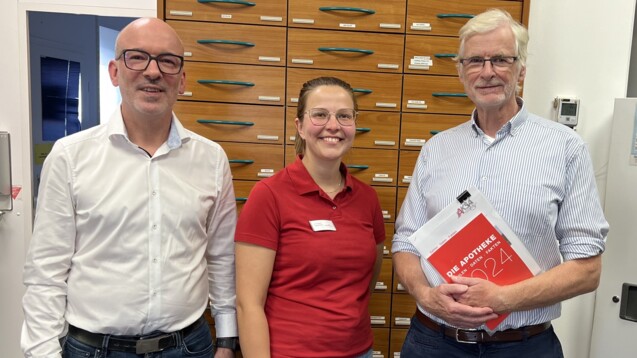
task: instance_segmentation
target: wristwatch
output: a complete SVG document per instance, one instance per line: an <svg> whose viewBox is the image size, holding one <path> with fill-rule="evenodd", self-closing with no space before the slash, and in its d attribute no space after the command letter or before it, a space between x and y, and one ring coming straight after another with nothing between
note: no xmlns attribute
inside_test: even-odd
<svg viewBox="0 0 637 358"><path fill-rule="evenodd" d="M236 337L223 337L221 338L217 338L216 340L216 344L217 348L228 348L234 351L236 351L238 346L238 338Z"/></svg>

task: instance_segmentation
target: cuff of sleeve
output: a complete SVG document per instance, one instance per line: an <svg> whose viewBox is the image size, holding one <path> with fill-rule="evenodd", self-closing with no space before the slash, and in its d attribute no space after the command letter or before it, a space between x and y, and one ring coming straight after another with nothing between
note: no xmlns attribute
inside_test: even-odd
<svg viewBox="0 0 637 358"><path fill-rule="evenodd" d="M238 332L237 325L236 314L232 313L233 314L218 314L214 317L215 323L216 337L238 337Z"/></svg>
<svg viewBox="0 0 637 358"><path fill-rule="evenodd" d="M420 255L415 247L411 243L402 241L398 241L394 240L392 243L392 253L401 252L408 252L420 257Z"/></svg>

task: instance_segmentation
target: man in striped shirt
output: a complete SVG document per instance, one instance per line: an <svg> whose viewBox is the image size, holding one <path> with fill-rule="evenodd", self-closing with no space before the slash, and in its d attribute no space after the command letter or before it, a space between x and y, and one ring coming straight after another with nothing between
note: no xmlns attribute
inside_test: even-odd
<svg viewBox="0 0 637 358"><path fill-rule="evenodd" d="M396 231L392 246L394 266L399 279L419 305L401 352L401 358L418 357L563 357L562 347L549 322L560 316L560 301L595 290L598 286L608 224L604 217L598 197L590 156L583 140L570 128L529 113L522 99L516 96L519 84L524 79L528 31L503 10L490 10L471 19L460 31L458 71L466 92L476 106L470 121L436 135L423 148L419 156L407 195L396 222ZM480 190L521 239L543 271L535 277L503 287L484 279L454 276L453 283L447 284L426 260L422 259L407 238L472 185ZM485 331L485 322L505 313L510 313L493 334Z"/></svg>

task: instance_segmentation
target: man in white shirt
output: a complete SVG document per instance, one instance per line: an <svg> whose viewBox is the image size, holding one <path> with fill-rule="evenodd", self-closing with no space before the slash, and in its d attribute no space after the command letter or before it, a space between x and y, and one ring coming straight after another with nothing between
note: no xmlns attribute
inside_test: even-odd
<svg viewBox="0 0 637 358"><path fill-rule="evenodd" d="M234 246L233 239L236 220L236 205L227 156L219 145L184 128L171 111L178 95L184 92L183 46L176 32L160 19L145 18L134 21L122 30L116 42L116 58L108 64L112 83L121 89L122 105L105 124L80 132L57 141L44 164L32 240L24 269L24 282L27 288L23 301L25 317L21 341L25 357L68 357L72 356L127 357L212 357L215 349L207 323L202 316L210 300L217 338L215 358L232 357L237 335L235 303Z"/></svg>

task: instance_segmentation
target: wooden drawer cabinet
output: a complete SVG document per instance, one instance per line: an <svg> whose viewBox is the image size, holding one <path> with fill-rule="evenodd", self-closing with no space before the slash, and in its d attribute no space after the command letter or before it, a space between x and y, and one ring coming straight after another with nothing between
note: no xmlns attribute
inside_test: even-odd
<svg viewBox="0 0 637 358"><path fill-rule="evenodd" d="M405 328L409 327L411 319L415 312L416 308L416 303L414 299L410 295L406 294L393 294L392 297L392 321L391 323L392 327L400 327Z"/></svg>
<svg viewBox="0 0 637 358"><path fill-rule="evenodd" d="M372 327L389 327L390 325L391 294L385 293L376 293L376 292L371 295L369 306L369 312L370 314Z"/></svg>
<svg viewBox="0 0 637 358"><path fill-rule="evenodd" d="M397 190L396 187L392 187L388 186L384 187L378 186L373 186L378 195L382 212L383 210L384 221L394 223L396 214L396 194Z"/></svg>
<svg viewBox="0 0 637 358"><path fill-rule="evenodd" d="M397 33L404 33L406 5L406 0L348 0L344 5L338 2L326 0L290 0L288 5L289 9L288 27L298 27L352 31L367 31ZM346 6L334 6L334 3Z"/></svg>
<svg viewBox="0 0 637 358"><path fill-rule="evenodd" d="M402 88L402 74L396 74L344 71L320 70L293 68L288 68L287 73L288 77L287 84L287 98L286 105L295 107L298 103L298 96L303 84L311 79L323 76L328 76L337 77L349 83L352 87L356 96L359 110L394 111L400 111L401 96Z"/></svg>
<svg viewBox="0 0 637 358"><path fill-rule="evenodd" d="M433 114L426 114L404 113L402 117L400 149L419 150L423 143L436 134L447 129L455 127L470 120L470 115L455 115Z"/></svg>
<svg viewBox="0 0 637 358"><path fill-rule="evenodd" d="M248 146L242 143L226 142L220 142L227 155L230 162L230 169L235 180L252 180L256 181L271 176L278 171L282 169L284 165L283 146L279 145L257 144Z"/></svg>
<svg viewBox="0 0 637 358"><path fill-rule="evenodd" d="M288 28L288 55L287 62L289 67L296 67L330 69L358 71L388 72L401 73L403 60L404 34L375 34L371 36L365 33L306 29Z"/></svg>
<svg viewBox="0 0 637 358"><path fill-rule="evenodd" d="M398 149L399 143L400 113L394 112L382 112L360 111L356 123L356 135L354 140L353 147L358 148L393 149ZM297 107L288 107L286 113L286 140L287 144L294 144L295 139L296 129L294 121L297 114Z"/></svg>
<svg viewBox="0 0 637 358"><path fill-rule="evenodd" d="M390 338L390 349L389 353L391 358L399 358L402 346L405 339L408 331L406 327L405 328L401 327L400 329L391 329Z"/></svg>
<svg viewBox="0 0 637 358"><path fill-rule="evenodd" d="M381 293L390 293L392 288L393 270L392 259L383 259L381 270L375 288L374 292L376 293L380 292Z"/></svg>
<svg viewBox="0 0 637 358"><path fill-rule="evenodd" d="M402 205L407 193L408 187L402 187L402 186L397 188L397 195L396 202L397 212L399 211L402 206Z"/></svg>
<svg viewBox="0 0 637 358"><path fill-rule="evenodd" d="M383 251L384 257L389 258L391 257L391 248L394 232L394 224L392 223L385 223L385 235L386 237L384 243L384 247Z"/></svg>
<svg viewBox="0 0 637 358"><path fill-rule="evenodd" d="M246 202L250 192L256 182L256 181L233 180L233 185L235 194L237 210L238 215Z"/></svg>
<svg viewBox="0 0 637 358"><path fill-rule="evenodd" d="M400 150L400 156L398 178L398 185L401 187L408 187L411 181L416 163L421 150L413 151L415 150ZM400 206L397 206L397 210L400 210ZM402 197L400 203L402 205Z"/></svg>
<svg viewBox="0 0 637 358"><path fill-rule="evenodd" d="M472 17L490 8L500 8L506 10L516 19L522 20L522 13L523 3L516 1L486 0L423 0L419 1L408 1L407 10L406 29L407 33L414 33L430 35L451 36L458 36L459 29Z"/></svg>
<svg viewBox="0 0 637 358"><path fill-rule="evenodd" d="M255 24L278 26L285 26L287 23L287 2L278 0L241 1L225 0L227 1L204 0L165 0L165 19L175 19L232 23Z"/></svg>
<svg viewBox="0 0 637 358"><path fill-rule="evenodd" d="M405 73L458 76L456 64L454 60L457 54L459 43L459 39L455 37L444 37L428 36L406 35L404 70Z"/></svg>
<svg viewBox="0 0 637 358"><path fill-rule="evenodd" d="M210 102L178 101L174 108L175 113L186 128L215 141L226 141L250 143L261 143L282 144L284 140L284 134L283 119L284 107L216 103Z"/></svg>
<svg viewBox="0 0 637 358"><path fill-rule="evenodd" d="M372 329L374 338L373 349L373 358L390 358L389 354L390 336L390 330L387 328L377 328L373 327Z"/></svg>
<svg viewBox="0 0 637 358"><path fill-rule="evenodd" d="M186 62L184 66L186 73L186 93L180 96L180 100L192 100L269 105L283 105L284 101L285 81L285 67L274 67L243 65L190 62Z"/></svg>
<svg viewBox="0 0 637 358"><path fill-rule="evenodd" d="M285 66L286 46L286 29L282 27L273 27L249 25L215 23L207 22L178 21L167 21L177 31L185 47L184 58L189 61L200 61L273 66Z"/></svg>
<svg viewBox="0 0 637 358"><path fill-rule="evenodd" d="M473 103L466 95L462 84L457 77L437 76L428 76L410 75L406 74L404 77L404 85L402 107L403 112L430 113L453 114L470 114L474 107Z"/></svg>

